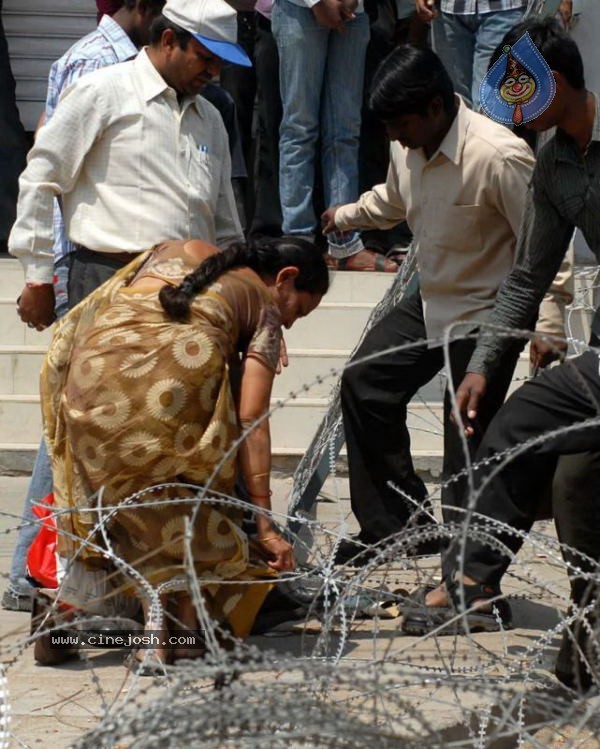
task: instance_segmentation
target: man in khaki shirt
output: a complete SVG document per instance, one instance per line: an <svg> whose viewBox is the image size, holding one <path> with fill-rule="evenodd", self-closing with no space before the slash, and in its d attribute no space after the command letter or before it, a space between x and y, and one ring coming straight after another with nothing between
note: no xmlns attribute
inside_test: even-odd
<svg viewBox="0 0 600 749"><path fill-rule="evenodd" d="M512 269L518 232L535 159L527 145L506 128L468 109L454 93L450 78L437 56L431 51L399 46L383 63L374 83L370 106L384 122L392 144L387 182L362 195L356 203L327 209L322 218L324 232L371 227L387 229L406 218L415 238L420 288L398 305L370 331L343 377L341 396L350 475L351 503L361 528L359 537L341 543L337 561L344 562L360 554L355 564L366 562L363 544L372 544L405 528L410 519L419 525L427 521L426 487L414 471L406 422L407 406L414 394L444 367L443 335L447 325L460 322L450 333L448 372L460 383L475 343L464 334L475 331L492 309L499 286ZM473 450L505 396L522 344L514 344L507 351L490 384L484 408L479 409L478 437L468 445ZM444 407L444 478L459 474L466 464L462 444L449 422L451 403L446 391ZM463 476L443 488L444 521L459 519L452 511L466 495ZM562 317L556 301L546 303L544 332L562 332ZM360 359L393 347L402 348L360 364ZM431 545L421 544L412 551L431 551ZM405 494L405 498L389 486L390 481Z"/></svg>

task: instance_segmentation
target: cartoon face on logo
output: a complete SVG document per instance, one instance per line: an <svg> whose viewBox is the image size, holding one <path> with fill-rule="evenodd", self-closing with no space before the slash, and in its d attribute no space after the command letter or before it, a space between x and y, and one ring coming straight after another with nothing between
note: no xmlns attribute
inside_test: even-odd
<svg viewBox="0 0 600 749"><path fill-rule="evenodd" d="M553 74L549 66L526 32L514 45L503 47L503 53L490 69L483 80L480 89L480 99L483 112L494 120L509 125L520 125L534 119L547 109L555 94L556 86Z"/></svg>
<svg viewBox="0 0 600 749"><path fill-rule="evenodd" d="M529 100L535 92L536 86L535 79L513 58L509 56L506 74L500 86L500 96L507 102L514 105L523 103Z"/></svg>

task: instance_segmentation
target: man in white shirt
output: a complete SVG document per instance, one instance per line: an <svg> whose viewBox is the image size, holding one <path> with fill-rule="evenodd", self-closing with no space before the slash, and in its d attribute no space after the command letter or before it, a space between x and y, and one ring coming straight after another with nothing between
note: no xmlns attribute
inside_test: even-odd
<svg viewBox="0 0 600 749"><path fill-rule="evenodd" d="M77 41L51 66L43 122L50 122L63 92L78 79L104 67L126 61L136 56L141 46L148 43L151 23L162 10L165 0L119 0L115 16L103 15L97 28ZM8 586L1 599L2 607L11 610L31 610L33 588L26 580L26 559L29 548L38 531L38 526L32 513L32 506L52 492L52 471L43 438L33 468L31 479L25 500L25 506L10 569ZM54 201L54 267L55 313L58 318L68 311L67 289L68 275L68 256L73 247L65 238L62 214L58 201Z"/></svg>
<svg viewBox="0 0 600 749"><path fill-rule="evenodd" d="M38 329L48 326L54 317L52 200L60 195L68 238L78 247L71 256L69 283L70 305L75 304L138 253L165 239L199 237L222 246L243 238L231 186L227 134L218 111L198 95L206 83L218 74L222 58L245 66L251 63L236 42L236 12L223 0L168 0L152 29L151 45L131 61L90 74L66 91L51 121L40 132L21 178L17 218L9 239L9 251L23 262L26 284L18 306L21 320Z"/></svg>

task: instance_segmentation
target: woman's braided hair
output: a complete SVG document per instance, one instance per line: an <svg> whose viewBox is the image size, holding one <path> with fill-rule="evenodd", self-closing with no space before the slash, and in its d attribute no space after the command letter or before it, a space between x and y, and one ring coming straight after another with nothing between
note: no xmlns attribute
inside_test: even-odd
<svg viewBox="0 0 600 749"><path fill-rule="evenodd" d="M299 238L286 236L279 238L264 238L246 243L236 243L224 250L208 257L176 287L167 284L159 291L159 300L166 312L173 320L181 322L188 321L192 299L229 270L242 266L252 268L261 278L274 277L282 269L289 266L298 268L299 273L294 280L294 285L297 290L321 295L326 293L329 287L329 274L323 254L314 244Z"/></svg>

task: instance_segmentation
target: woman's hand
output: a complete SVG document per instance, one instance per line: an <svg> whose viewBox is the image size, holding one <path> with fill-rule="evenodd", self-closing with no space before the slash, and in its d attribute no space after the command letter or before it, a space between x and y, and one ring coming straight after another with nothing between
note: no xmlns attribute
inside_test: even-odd
<svg viewBox="0 0 600 749"><path fill-rule="evenodd" d="M271 568L279 572L293 571L296 565L292 545L279 534L274 533L262 538L258 538L260 545L268 554L272 558L266 562Z"/></svg>

